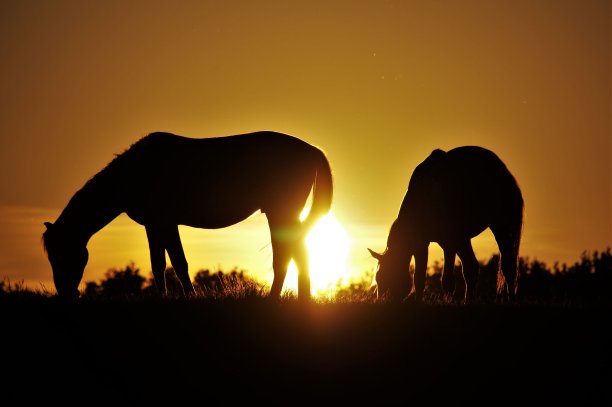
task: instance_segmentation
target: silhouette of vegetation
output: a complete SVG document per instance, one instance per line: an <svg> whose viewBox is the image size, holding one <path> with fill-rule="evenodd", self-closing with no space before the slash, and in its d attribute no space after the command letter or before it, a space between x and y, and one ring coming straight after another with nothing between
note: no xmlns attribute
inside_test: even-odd
<svg viewBox="0 0 612 407"><path fill-rule="evenodd" d="M120 269L114 268L107 271L104 278L99 282L90 281L86 282L83 297L90 299L122 299L156 297L159 291L156 285L156 281L152 274L147 278L141 275L141 270L133 262ZM198 270L193 279L193 285L196 291L196 296L200 298L242 298L256 296L264 296L263 286L249 277L245 275L245 271L235 268L228 272L218 271L213 273L208 269ZM182 286L180 281L172 267L166 267L165 272L165 282L168 298L179 298L184 297Z"/></svg>
<svg viewBox="0 0 612 407"><path fill-rule="evenodd" d="M539 260L521 259L518 303L459 305L443 296L440 284L441 262L429 267L424 305L383 301L372 291L371 274L347 286L336 287L335 296L305 304L294 301L268 301L265 287L250 279L245 270L215 271L203 269L192 276L196 295L185 300L173 269L166 268L168 295L161 302L154 279L132 263L109 270L100 281L86 283L80 300L68 300L44 290L30 290L21 282L0 281L0 309L4 310L0 344L3 349L3 405L21 405L25 396L45 402L94 400L101 405L186 405L204 401L214 405L251 404L273 400L300 405L330 404L347 405L392 405L404 399L426 405L436 401L471 406L500 401L505 405L537 404L542 405L612 405L609 392L611 335L607 326L612 302L612 253L610 249L599 252L584 252L574 264L548 266ZM496 297L499 284L498 255L481 262L480 292ZM501 387L501 383L513 383L511 392ZM59 375L57 366L66 366Z"/></svg>
<svg viewBox="0 0 612 407"><path fill-rule="evenodd" d="M134 263L130 263L123 269L110 269L105 273L105 277L99 284L95 282L87 282L83 294L86 298L103 298L107 299L118 298L129 298L142 296L145 286L146 278L140 275L140 269L135 266Z"/></svg>
<svg viewBox="0 0 612 407"><path fill-rule="evenodd" d="M539 302L584 303L594 303L611 302L612 276L612 251L608 247L605 251L583 252L579 260L570 266L554 264L552 270L547 267L545 263L535 260L530 262L522 258L519 264L523 280L521 292L524 300Z"/></svg>
<svg viewBox="0 0 612 407"><path fill-rule="evenodd" d="M353 282L348 285L336 287L333 298L330 301L337 303L367 303L378 302L379 298L377 297L375 287L372 285L371 278L365 278L360 281Z"/></svg>
<svg viewBox="0 0 612 407"><path fill-rule="evenodd" d="M571 305L612 303L612 255L611 248L601 251L583 252L578 261L571 265L555 263L551 269L545 263L538 260L520 257L519 262L518 303L544 304L549 303ZM480 271L477 290L479 299L487 301L499 298L503 284L503 275L499 270L499 255L495 254L486 262L480 261ZM444 301L444 297L441 285L441 277L444 265L436 261L427 274L427 294L428 302ZM462 264L458 263L454 266L456 275L462 272ZM461 283L463 279L455 279L455 283Z"/></svg>
<svg viewBox="0 0 612 407"><path fill-rule="evenodd" d="M537 259L519 258L519 281L518 302L536 304L587 304L610 303L610 293L612 289L612 252L610 248L603 251L583 252L579 260L570 265L555 263L552 268ZM219 299L224 298L239 298L265 296L264 286L245 275L246 271L235 268L229 272L201 270L192 279L199 297ZM88 283L84 294L93 299L93 293L102 298L116 297L145 296L154 295L154 278L145 279L139 275L140 270L132 263L122 270L110 270L100 284ZM503 275L499 270L500 255L496 254L486 261L479 261L480 271L477 290L479 299L488 302L503 299ZM362 281L353 282L347 286L337 286L331 302L376 302L376 296L372 286L370 276L365 276ZM449 303L453 301L451 297L443 293L441 282L443 263L437 260L428 270L426 288L426 303ZM181 296L181 286L172 268L166 268L166 280L170 296ZM454 273L458 277L462 272L461 263L457 262ZM455 278L455 283L463 284L463 279ZM97 287L96 291L91 292L90 286Z"/></svg>
<svg viewBox="0 0 612 407"><path fill-rule="evenodd" d="M567 305L612 304L612 248L601 251L584 251L573 265L555 263L550 267L544 262L523 257L519 257L519 277L517 304L556 304ZM91 281L85 283L82 296L88 299L124 299L157 298L158 292L151 272L148 277L143 276L140 268L132 262L121 268L110 268L99 282ZM193 285L196 290L195 298L220 299L237 299L263 297L267 295L266 287L247 275L245 270L234 268L228 272L202 269L193 276ZM503 275L499 270L499 255L495 254L486 261L479 261L478 297L486 302L494 302L502 297ZM334 296L328 299L320 299L319 302L378 302L371 274L366 274L361 281L355 281L347 285L335 287ZM452 299L443 292L441 284L443 262L437 261L428 269L424 302L431 304L444 304L453 303ZM13 282L6 279L0 281L0 297L50 297L55 295L44 287L33 289L20 282ZM183 298L182 288L172 266L165 269L168 298ZM459 261L455 266L454 272L457 277L463 271ZM463 279L457 278L455 282L463 283ZM410 272L415 272L411 265Z"/></svg>
<svg viewBox="0 0 612 407"><path fill-rule="evenodd" d="M199 271L194 277L193 284L200 296L211 298L220 298L227 297L234 298L261 297L265 296L264 286L249 277L245 275L245 271L234 268L228 274L220 271L214 273L207 269Z"/></svg>
<svg viewBox="0 0 612 407"><path fill-rule="evenodd" d="M8 278L4 278L0 283L0 298L9 296L14 297L50 297L52 294L43 286L39 289L32 289L26 286L23 281L11 282Z"/></svg>

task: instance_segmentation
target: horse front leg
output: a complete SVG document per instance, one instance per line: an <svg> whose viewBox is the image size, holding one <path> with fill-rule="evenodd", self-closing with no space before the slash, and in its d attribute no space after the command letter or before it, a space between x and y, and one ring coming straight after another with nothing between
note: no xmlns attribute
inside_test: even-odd
<svg viewBox="0 0 612 407"><path fill-rule="evenodd" d="M455 251L447 246L443 246L444 260L444 265L442 274L441 279L441 284L444 297L449 297L451 296L456 285L454 272L456 255Z"/></svg>
<svg viewBox="0 0 612 407"><path fill-rule="evenodd" d="M414 282L415 292L414 297L417 302L421 302L423 298L424 291L426 282L426 272L428 260L428 245L424 245L416 249L414 254L415 262Z"/></svg>
<svg viewBox="0 0 612 407"><path fill-rule="evenodd" d="M181 284L184 296L189 296L195 295L195 291L188 272L188 264L182 245L179 233L178 226L174 225L175 226L169 227L165 230L165 245L171 262L177 276Z"/></svg>
<svg viewBox="0 0 612 407"><path fill-rule="evenodd" d="M470 303L475 299L476 287L479 271L479 264L474 253L470 240L467 240L459 244L457 252L462 263L463 275L465 282L465 294L463 298L465 303Z"/></svg>
<svg viewBox="0 0 612 407"><path fill-rule="evenodd" d="M155 284L160 295L165 296L167 295L165 276L166 261L165 252L165 248L163 242L162 235L156 231L155 227L145 226L149 247L152 271L154 278Z"/></svg>

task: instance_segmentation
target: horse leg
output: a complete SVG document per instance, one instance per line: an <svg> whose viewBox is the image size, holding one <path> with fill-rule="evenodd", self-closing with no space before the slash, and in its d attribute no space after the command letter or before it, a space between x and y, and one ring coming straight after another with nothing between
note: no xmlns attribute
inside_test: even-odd
<svg viewBox="0 0 612 407"><path fill-rule="evenodd" d="M500 266L505 282L505 294L507 299L512 302L515 300L517 288L518 268L518 251L512 234L503 230L495 229L491 229L497 241L500 252Z"/></svg>
<svg viewBox="0 0 612 407"><path fill-rule="evenodd" d="M188 263L185 256L180 237L178 226L174 225L165 229L165 246L169 256L171 263L182 286L183 294L187 296L195 294L195 290L191 281L188 271Z"/></svg>
<svg viewBox="0 0 612 407"><path fill-rule="evenodd" d="M415 299L417 302L421 302L423 297L424 290L426 282L426 274L428 259L428 245L424 245L416 249L414 253L415 261L414 283L415 291Z"/></svg>
<svg viewBox="0 0 612 407"><path fill-rule="evenodd" d="M457 252L462 263L463 275L465 286L464 294L460 296L467 303L474 301L476 287L479 271L479 264L474 253L471 242L469 239L458 245ZM459 294L457 290L455 294ZM459 295L455 296L459 299Z"/></svg>
<svg viewBox="0 0 612 407"><path fill-rule="evenodd" d="M442 274L441 279L443 294L446 296L450 295L454 289L456 285L454 279L454 268L456 255L455 251L450 248L445 246L443 247L444 257L444 266Z"/></svg>
<svg viewBox="0 0 612 407"><path fill-rule="evenodd" d="M293 244L293 259L295 260L298 271L298 298L301 300L310 300L311 286L309 270L309 254L306 245L305 239L297 239Z"/></svg>
<svg viewBox="0 0 612 407"><path fill-rule="evenodd" d="M280 298L281 293L286 276L288 266L292 256L292 242L295 238L295 232L294 228L290 227L290 222L279 220L277 217L267 214L271 237L271 241L273 261L272 265L274 274L272 285L269 294L269 298L274 299ZM298 290L298 295L300 294Z"/></svg>
<svg viewBox="0 0 612 407"><path fill-rule="evenodd" d="M151 265L155 283L160 295L165 296L167 293L166 289L165 274L166 263L165 250L162 237L155 228L148 226L145 227L149 246Z"/></svg>

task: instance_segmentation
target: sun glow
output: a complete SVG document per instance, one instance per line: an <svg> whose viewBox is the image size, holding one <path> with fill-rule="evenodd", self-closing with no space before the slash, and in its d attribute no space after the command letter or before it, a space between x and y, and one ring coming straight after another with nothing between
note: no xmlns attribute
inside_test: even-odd
<svg viewBox="0 0 612 407"><path fill-rule="evenodd" d="M348 278L349 274L348 265L348 258L351 242L345 229L331 213L321 219L313 228L305 240L309 252L310 266L311 292L314 297L329 297L333 296L337 287L341 285L343 280ZM285 285L289 290L297 291L297 270L295 263L291 260Z"/></svg>

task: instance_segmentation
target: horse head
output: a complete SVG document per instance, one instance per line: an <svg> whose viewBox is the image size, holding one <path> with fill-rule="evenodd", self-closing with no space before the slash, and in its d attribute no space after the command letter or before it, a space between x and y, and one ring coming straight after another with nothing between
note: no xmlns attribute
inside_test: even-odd
<svg viewBox="0 0 612 407"><path fill-rule="evenodd" d="M394 255L387 250L383 253L378 253L368 248L370 253L378 262L375 278L377 289L377 294L379 298L387 298L394 301L402 300L409 294L412 288L412 279L407 265L403 258Z"/></svg>
<svg viewBox="0 0 612 407"><path fill-rule="evenodd" d="M75 298L80 295L78 287L83 276L84 270L88 260L88 251L85 244L79 243L78 240L68 234L55 224L49 222L45 222L46 230L43 234L43 243L47 256L52 268L54 284L59 295L63 297Z"/></svg>

